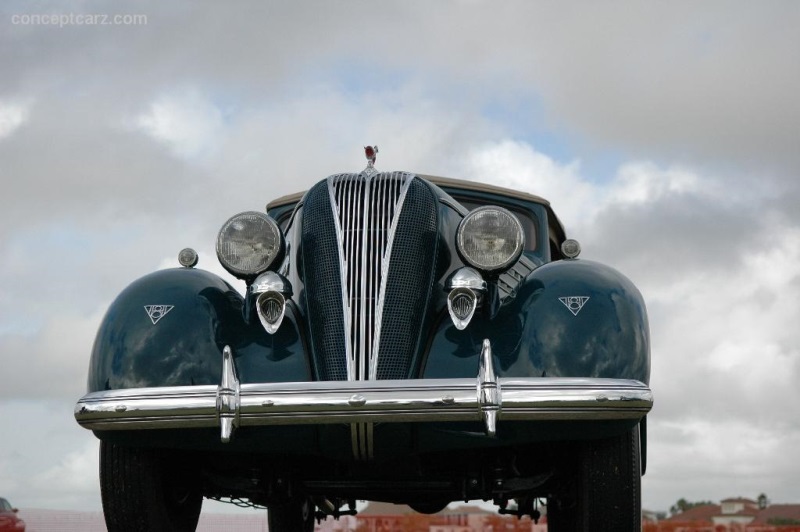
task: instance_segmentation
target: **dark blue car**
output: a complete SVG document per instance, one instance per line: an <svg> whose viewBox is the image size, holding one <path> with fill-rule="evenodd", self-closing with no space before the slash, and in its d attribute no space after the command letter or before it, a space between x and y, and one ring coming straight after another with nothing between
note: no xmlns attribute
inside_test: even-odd
<svg viewBox="0 0 800 532"><path fill-rule="evenodd" d="M88 392L75 406L75 419L101 439L100 475L105 516L109 531L195 530L203 497L268 508L270 531L312 530L315 518L355 513L357 499L406 503L419 512L435 513L454 500L492 500L502 512L538 517L545 501L549 530L640 530L640 485L646 462L646 415L652 406L648 321L642 296L630 281L611 267L578 258L581 246L568 238L548 202L533 195L482 184L403 172L379 172L374 166L375 150L367 148L368 164L362 172L331 175L305 192L271 201L265 212L243 212L224 222L215 245L220 263L247 286L244 295L213 274L194 267L198 256L190 249L181 251L179 268L157 271L130 284L111 305L97 335L89 367Z"/></svg>

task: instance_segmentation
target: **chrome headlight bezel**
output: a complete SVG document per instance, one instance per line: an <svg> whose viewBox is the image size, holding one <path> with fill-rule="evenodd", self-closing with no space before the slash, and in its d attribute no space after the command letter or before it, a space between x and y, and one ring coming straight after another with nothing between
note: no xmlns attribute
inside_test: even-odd
<svg viewBox="0 0 800 532"><path fill-rule="evenodd" d="M217 256L222 266L230 273L239 279L252 279L266 271L282 257L285 247L284 235L275 221L265 213L254 211L246 211L234 215L225 222L218 233L216 245Z"/></svg>
<svg viewBox="0 0 800 532"><path fill-rule="evenodd" d="M456 247L459 255L466 264L486 274L498 274L510 268L520 257L525 245L524 231L521 222L510 210L497 206L483 206L470 211L459 224L456 234ZM482 231L484 235L491 233L490 228L484 227L475 227L482 222L492 224L492 220L487 219L487 215L494 218L496 226L498 222L504 226L495 229L509 231L508 235L499 235L511 239L511 247L503 245L507 249L492 261L483 260L479 253L487 254L486 250L473 249L481 245L481 239L469 238L474 236L477 231Z"/></svg>

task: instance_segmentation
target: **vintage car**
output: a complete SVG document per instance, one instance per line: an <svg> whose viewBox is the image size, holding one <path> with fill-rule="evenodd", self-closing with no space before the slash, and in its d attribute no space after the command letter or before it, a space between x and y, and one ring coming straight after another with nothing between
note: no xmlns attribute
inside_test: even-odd
<svg viewBox="0 0 800 532"><path fill-rule="evenodd" d="M75 405L75 419L101 439L100 478L104 511L109 531L195 530L203 497L267 508L270 531L313 530L314 519L356 513L359 499L403 503L423 513L435 513L454 500L492 500L503 513L540 517L540 503L546 503L549 530L640 530L640 481L646 464L646 415L652 407L648 321L642 295L626 277L606 265L578 258L581 246L568 238L547 200L490 185L403 172L380 172L374 167L376 148L367 147L367 166L362 172L331 175L307 191L271 201L264 212L242 212L223 222L215 247L222 266L246 285L243 295L218 276L195 267L198 255L188 247L179 254L180 267L156 271L130 284L110 306L97 334L89 366L88 393Z"/></svg>

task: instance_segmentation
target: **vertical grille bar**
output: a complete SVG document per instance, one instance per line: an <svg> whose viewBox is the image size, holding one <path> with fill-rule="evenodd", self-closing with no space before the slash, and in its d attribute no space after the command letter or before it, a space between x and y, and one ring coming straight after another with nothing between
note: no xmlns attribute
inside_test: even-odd
<svg viewBox="0 0 800 532"><path fill-rule="evenodd" d="M342 174L328 177L328 187L339 244L345 332L348 380L364 380L377 378L381 320L393 240L405 196L414 176L406 173L397 172L389 174L364 175Z"/></svg>

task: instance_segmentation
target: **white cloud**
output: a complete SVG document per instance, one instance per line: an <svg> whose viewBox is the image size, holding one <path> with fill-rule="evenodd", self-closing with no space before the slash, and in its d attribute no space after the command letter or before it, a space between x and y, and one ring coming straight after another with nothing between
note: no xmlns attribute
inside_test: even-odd
<svg viewBox="0 0 800 532"><path fill-rule="evenodd" d="M643 504L646 508L665 510L681 497L691 501L708 500L717 501L730 496L743 496L755 499L759 493L766 493L773 502L794 503L800 494L794 481L800 473L800 457L796 448L800 440L800 431L789 432L783 427L753 427L748 418L733 413L727 419L701 420L683 419L679 421L649 423L648 429L652 444L648 453L648 471L643 483Z"/></svg>
<svg viewBox="0 0 800 532"><path fill-rule="evenodd" d="M464 171L469 178L536 194L550 201L564 223L573 223L582 219L591 218L597 209L597 198L600 193L599 189L580 175L580 162L576 161L565 164L560 164L552 158L524 142L507 139L480 145L471 150L466 161Z"/></svg>
<svg viewBox="0 0 800 532"><path fill-rule="evenodd" d="M222 110L196 88L163 95L150 104L148 111L139 115L135 120L135 124L153 138L166 144L174 154L182 158L191 159L205 155L215 147L224 131L224 119Z"/></svg>
<svg viewBox="0 0 800 532"><path fill-rule="evenodd" d="M76 400L85 392L89 358L94 338L104 310L87 315L68 313L59 308L60 312L51 313L41 309L42 321L34 331L24 331L20 333L5 331L0 335L0 350L3 354L3 374L26 377L6 380L0 392L0 397L35 397L39 399L59 398Z"/></svg>
<svg viewBox="0 0 800 532"><path fill-rule="evenodd" d="M91 432L79 427L72 416L74 401L50 400L39 398L17 399L0 399L0 422L4 428L4 445L10 440L15 444L4 449L0 459L0 483L6 496L17 506L23 508L40 508L97 510L100 505L98 474L98 441Z"/></svg>
<svg viewBox="0 0 800 532"><path fill-rule="evenodd" d="M10 136L28 120L31 106L30 102L24 103L0 100L0 140Z"/></svg>
<svg viewBox="0 0 800 532"><path fill-rule="evenodd" d="M79 449L61 456L57 463L42 471L29 480L30 488L50 497L59 496L68 493L74 496L78 494L95 494L98 488L97 475L99 460L99 442L87 430L86 437L86 443Z"/></svg>
<svg viewBox="0 0 800 532"><path fill-rule="evenodd" d="M654 163L645 161L638 161L624 164L620 167L612 184L606 201L610 203L633 204L639 204L656 201L667 195L674 194L690 193L698 191L701 185L699 177L694 173L686 169L670 168L663 170L657 167Z"/></svg>

